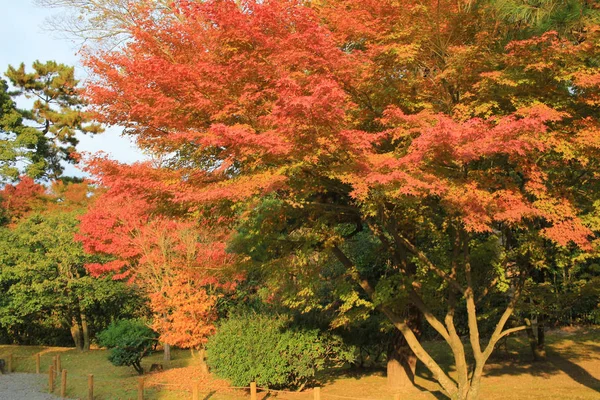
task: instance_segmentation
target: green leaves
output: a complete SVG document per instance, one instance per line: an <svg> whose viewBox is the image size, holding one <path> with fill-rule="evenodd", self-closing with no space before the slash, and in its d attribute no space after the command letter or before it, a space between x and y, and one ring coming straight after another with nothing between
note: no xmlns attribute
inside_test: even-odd
<svg viewBox="0 0 600 400"><path fill-rule="evenodd" d="M158 338L158 334L148 327L147 324L140 320L121 320L111 324L107 329L99 333L97 337L100 345L111 349L109 357L109 361L117 366L132 366L140 374L144 373L140 363L143 357L149 355L151 348Z"/></svg>
<svg viewBox="0 0 600 400"><path fill-rule="evenodd" d="M47 195L44 203L39 205L35 213L11 218L11 227L0 227L0 290L3 294L0 304L0 328L8 332L10 340L20 343L32 340L40 341L51 340L40 332L46 329L52 331L52 335L68 337L70 328L78 321L85 319L92 332L103 328L115 317L132 315L132 309L143 310L143 301L138 299L135 290L124 283L115 281L109 278L96 279L88 275L84 264L103 260L85 253L81 244L75 241L74 236L84 204L79 204L77 194L81 191L81 197L86 198L86 185L74 184L65 189L61 184L54 187L64 191L54 197ZM21 190L5 196L15 209L18 202L27 203L28 190ZM59 344L66 344L65 338ZM51 341L44 344L56 344Z"/></svg>
<svg viewBox="0 0 600 400"><path fill-rule="evenodd" d="M8 86L6 81L0 79L0 175L6 179L11 180L17 180L19 173L16 162L19 156L19 150L22 146L26 147L31 144L31 134L32 130L24 126L22 115L17 109L11 93L8 92Z"/></svg>
<svg viewBox="0 0 600 400"><path fill-rule="evenodd" d="M207 348L207 362L214 372L221 377L229 379L234 386L246 386L254 380L258 385L273 388L296 388L304 386L315 378L316 373L330 363L351 361L354 353L343 345L342 341L332 336L324 337L315 329L300 329L290 325L286 317L257 314L248 314L241 316L233 316L220 326L216 335L210 339Z"/></svg>
<svg viewBox="0 0 600 400"><path fill-rule="evenodd" d="M102 129L99 124L92 122L90 113L85 110L86 103L80 96L80 89L74 75L74 68L51 61L43 63L36 60L33 64L33 72L27 72L23 63L17 68L9 65L6 75L10 82L16 90L8 93L5 81L0 81L0 131L3 135L0 146L0 174L10 180L14 180L19 176L18 162L26 163L24 174L36 179L58 179L63 171L62 161L74 162L72 155L78 142L75 133L100 133ZM13 99L22 96L33 101L32 109L17 109Z"/></svg>

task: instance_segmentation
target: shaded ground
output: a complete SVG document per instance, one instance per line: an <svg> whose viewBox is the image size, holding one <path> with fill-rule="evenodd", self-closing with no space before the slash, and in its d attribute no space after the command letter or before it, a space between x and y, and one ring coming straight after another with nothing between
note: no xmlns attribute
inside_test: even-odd
<svg viewBox="0 0 600 400"><path fill-rule="evenodd" d="M488 364L482 386L481 398L487 400L529 400L538 399L561 400L585 400L600 399L600 327L583 329L564 329L547 333L548 361L533 364L526 338L521 335L510 339L507 348L498 349ZM94 374L96 400L137 398L137 374L130 368L112 366L107 360L107 351L95 350L88 353L79 353L72 349L16 346L0 346L0 358L12 352L15 357L15 366L17 371L35 372L34 353L42 351L42 371L47 371L53 355L61 353L62 367L69 371L67 396L84 399L87 394L87 374ZM189 351L174 350L173 360L164 372L146 375L146 399L173 400L191 398L192 383L199 381L201 398L207 400L233 400L247 397L247 392L231 388L223 381L202 373L197 360L192 357ZM397 392L388 389L383 371L340 371L328 373L320 377L322 400L334 400L338 398L372 400L391 400ZM417 388L407 388L399 393L402 399L426 400L446 398L426 370L419 368L417 372ZM433 342L425 345L437 360L452 372L451 355L443 343ZM312 390L307 390L300 393L261 393L260 398L303 400L313 399ZM0 400L25 398L45 400L55 397L3 397L3 376L0 376ZM158 353L144 360L143 364L147 370L152 363L162 363L162 354ZM46 375L39 376L38 387L45 389Z"/></svg>
<svg viewBox="0 0 600 400"><path fill-rule="evenodd" d="M33 400L52 400L59 399L59 397L43 392L46 377L33 374L19 373L11 373L13 374L0 375L0 400L18 400L22 399Z"/></svg>

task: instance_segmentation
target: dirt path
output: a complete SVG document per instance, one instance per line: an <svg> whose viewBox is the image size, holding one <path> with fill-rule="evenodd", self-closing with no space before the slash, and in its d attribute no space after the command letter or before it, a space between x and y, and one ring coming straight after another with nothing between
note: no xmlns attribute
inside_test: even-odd
<svg viewBox="0 0 600 400"><path fill-rule="evenodd" d="M43 392L43 389L46 382L45 376L32 374L20 373L13 373L5 375L0 375L0 400L52 400L59 399L59 397Z"/></svg>

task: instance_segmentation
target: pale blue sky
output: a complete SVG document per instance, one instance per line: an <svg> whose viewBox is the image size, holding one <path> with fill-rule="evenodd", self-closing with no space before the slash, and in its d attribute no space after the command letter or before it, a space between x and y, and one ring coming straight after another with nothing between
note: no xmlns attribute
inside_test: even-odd
<svg viewBox="0 0 600 400"><path fill-rule="evenodd" d="M16 66L23 62L29 67L35 60L45 61L52 60L70 65L79 66L79 62L76 55L77 46L69 40L59 38L59 35L47 32L43 29L45 21L55 10L48 10L35 6L31 0L0 0L1 19L0 26L0 71L3 75L9 64ZM109 129L103 134L92 137L84 136L80 137L79 151L92 152L103 151L120 161L130 163L142 159L143 155L129 139L120 135L121 129L114 127ZM82 175L70 165L66 173L70 175ZM77 70L77 76L81 79L85 79L85 71L80 67Z"/></svg>

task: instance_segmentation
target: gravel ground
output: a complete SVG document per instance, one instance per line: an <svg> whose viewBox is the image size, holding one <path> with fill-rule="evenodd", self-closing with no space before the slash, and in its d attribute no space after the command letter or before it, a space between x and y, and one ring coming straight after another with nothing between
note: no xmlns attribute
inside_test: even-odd
<svg viewBox="0 0 600 400"><path fill-rule="evenodd" d="M45 375L41 375L21 373L10 373L12 374L0 375L0 400L52 400L59 399L59 397L43 392L44 387L47 381L47 377Z"/></svg>

